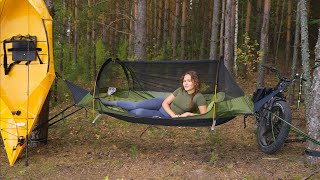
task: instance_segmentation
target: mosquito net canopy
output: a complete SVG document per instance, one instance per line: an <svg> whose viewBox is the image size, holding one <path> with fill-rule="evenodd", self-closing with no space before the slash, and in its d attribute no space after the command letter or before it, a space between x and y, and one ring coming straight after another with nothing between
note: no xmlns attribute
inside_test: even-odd
<svg viewBox="0 0 320 180"><path fill-rule="evenodd" d="M147 124L166 125L193 126L210 126L212 123L214 105L216 108L216 124L218 125L227 122L235 116L241 114L252 114L253 104L250 98L246 97L241 89L234 80L222 62L217 60L171 60L153 61L141 60L137 61L121 60L114 60L108 59L102 66L98 74L95 88L92 92L77 100L78 105L87 107L89 106L102 113L108 114L120 119L132 122ZM207 113L185 118L159 119L148 117L138 117L131 114L120 108L108 106L104 106L99 100L99 98L104 98L108 100L115 100L140 101L156 97L166 97L169 95L181 85L180 79L181 75L190 70L196 71L201 82L201 92L206 98L208 108Z"/></svg>

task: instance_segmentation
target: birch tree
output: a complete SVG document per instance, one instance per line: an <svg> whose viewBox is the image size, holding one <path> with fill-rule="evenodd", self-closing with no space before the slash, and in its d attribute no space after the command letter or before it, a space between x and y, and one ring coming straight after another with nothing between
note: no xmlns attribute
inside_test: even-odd
<svg viewBox="0 0 320 180"><path fill-rule="evenodd" d="M304 89L305 103L306 109L310 108L310 102L311 95L310 97L311 79L310 73L309 50L308 30L308 22L306 4L306 0L300 0L301 5L300 3L301 23L301 50L302 60L303 70L305 73L305 79L307 79L307 80L304 84Z"/></svg>
<svg viewBox="0 0 320 180"><path fill-rule="evenodd" d="M311 79L310 72L309 52L308 29L308 20L307 15L306 0L300 0L301 16L301 43L302 59L303 69L305 73L305 79L308 79L304 84L305 107L307 126L308 135L317 140L320 140L319 132L320 128L320 124L319 120L320 116L320 111L319 105L320 99L320 95L319 91L320 87L320 69L318 68L314 70L313 76L313 80ZM319 165L320 161L320 158L311 156L307 156L307 162L311 165ZM316 54L316 58L320 58L320 34L318 36L318 41L315 50ZM319 145L314 144L311 142L307 142L307 148L313 150L320 150ZM320 32L320 28L319 31Z"/></svg>
<svg viewBox="0 0 320 180"><path fill-rule="evenodd" d="M229 71L230 73L232 70L232 54L231 37L231 11L232 7L231 0L227 0L226 3L226 7L225 24L224 42L224 63L226 67Z"/></svg>
<svg viewBox="0 0 320 180"><path fill-rule="evenodd" d="M312 96L310 104L310 108L308 109L307 110L306 119L307 117L307 124L308 134L315 139L319 141L320 139L320 132L319 134L320 128L320 95L319 91L320 87L320 68L316 68L313 73L313 79L311 89L311 93L310 93ZM311 156L307 156L307 160L310 165L319 165L320 163L320 159L319 157ZM320 58L320 29L319 27L318 34L318 38L317 43L315 49L315 54L316 60ZM313 150L320 151L320 146L316 144L309 141L307 143L307 148ZM320 64L318 62L316 65Z"/></svg>
<svg viewBox="0 0 320 180"><path fill-rule="evenodd" d="M238 40L237 42L238 38L238 0L235 0L235 9L234 13L235 19L234 25L235 23L234 30L234 39L233 43L234 45L233 50L234 52L233 51L234 57L234 73L236 77L238 77L238 73L237 58L237 48Z"/></svg>

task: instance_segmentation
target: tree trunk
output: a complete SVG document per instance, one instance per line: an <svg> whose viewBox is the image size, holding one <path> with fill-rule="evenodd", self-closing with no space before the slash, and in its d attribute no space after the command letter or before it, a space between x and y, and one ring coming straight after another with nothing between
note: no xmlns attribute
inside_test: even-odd
<svg viewBox="0 0 320 180"><path fill-rule="evenodd" d="M139 60L145 60L146 54L146 0L138 0L138 11L137 28L135 40L135 55L138 59Z"/></svg>
<svg viewBox="0 0 320 180"><path fill-rule="evenodd" d="M224 48L224 63L226 67L229 72L232 72L232 54L231 37L231 17L232 5L231 0L227 0L226 5L225 25L224 42L225 43Z"/></svg>
<svg viewBox="0 0 320 180"><path fill-rule="evenodd" d="M263 17L262 14L262 0L257 0L257 8L256 6L257 15L256 30L256 39L260 39L261 31L261 22L263 18L261 17Z"/></svg>
<svg viewBox="0 0 320 180"><path fill-rule="evenodd" d="M31 146L29 147L37 147L42 144L46 144L47 143L48 135L48 128L49 110L50 92L49 92L44 103L42 108L38 117L38 119L34 127L35 128L40 126L42 127L32 132L30 136L31 141L29 145ZM53 8L54 9L52 0L45 0L45 2L49 10L49 12L52 16L53 12Z"/></svg>
<svg viewBox="0 0 320 180"><path fill-rule="evenodd" d="M53 0L45 0L45 3L52 18L53 18L54 14L54 5Z"/></svg>
<svg viewBox="0 0 320 180"><path fill-rule="evenodd" d="M218 58L217 50L218 36L219 19L220 15L220 0L214 0L213 11L212 25L211 34L210 52L210 59L215 60L219 59ZM223 23L222 21L221 23Z"/></svg>
<svg viewBox="0 0 320 180"><path fill-rule="evenodd" d="M106 19L106 15L104 13L102 16L102 41L105 51L107 51L107 32L106 23L107 23ZM131 37L130 35L129 38Z"/></svg>
<svg viewBox="0 0 320 180"><path fill-rule="evenodd" d="M147 23L147 35L148 37L147 42L152 45L155 41L154 40L155 34L152 33L154 33L153 28L154 27L154 23L153 19L155 18L155 14L153 10L153 6L154 0L150 0L152 1L148 4L147 11L147 18L148 16Z"/></svg>
<svg viewBox="0 0 320 180"><path fill-rule="evenodd" d="M63 34L59 34L58 38L61 46L60 51L60 60L59 58L60 62L59 67L60 72L63 72L64 68L64 64L63 66L64 61L65 49L66 48L65 45L65 35ZM67 19L68 18L64 17L62 19L62 24L59 24L60 28L58 29L62 32L66 32L65 24L67 24ZM66 12L66 5L65 0L63 2L63 7L65 10Z"/></svg>
<svg viewBox="0 0 320 180"><path fill-rule="evenodd" d="M285 72L288 72L289 69L291 48L291 31L292 15L292 0L288 0L287 18L286 39L286 48L285 53L286 51L285 60Z"/></svg>
<svg viewBox="0 0 320 180"><path fill-rule="evenodd" d="M257 80L257 86L260 87L264 85L264 68L261 66L266 62L268 50L268 40L269 22L270 12L271 4L271 0L265 0L264 3L264 11L263 22L261 31L260 50L261 52L262 50L263 54L259 63L258 77Z"/></svg>
<svg viewBox="0 0 320 180"><path fill-rule="evenodd" d="M178 28L179 19L180 9L180 2L181 2L180 0L176 0L175 13L175 17L173 31L173 35L172 33L173 39L173 59L176 59L177 55L177 44Z"/></svg>
<svg viewBox="0 0 320 180"><path fill-rule="evenodd" d="M167 43L168 37L169 26L168 28L169 20L169 0L165 0L164 9L164 22L163 37L163 47L165 48Z"/></svg>
<svg viewBox="0 0 320 180"><path fill-rule="evenodd" d="M278 57L280 42L282 31L283 18L284 14L285 0L283 0L281 13L281 17L279 26L279 30L277 34L278 38L277 36L277 42L275 48L276 46L275 56L274 62L275 61L274 63L273 61L274 65L276 61L277 63Z"/></svg>
<svg viewBox="0 0 320 180"><path fill-rule="evenodd" d="M305 107L305 109L309 109L311 100L310 102L311 96L310 97L311 88L311 84L310 67L309 56L310 58L309 51L308 31L308 22L306 4L306 0L300 0L301 4L300 3L301 23L301 51L302 59L303 71L305 72L305 76L304 76L307 81L304 84Z"/></svg>
<svg viewBox="0 0 320 180"><path fill-rule="evenodd" d="M37 123L35 124L34 129L37 128L38 128L37 130L33 131L32 131L30 139L31 139L30 146L31 147L37 147L41 145L42 144L47 144L48 135L49 121L48 123L49 115L49 107L50 95L51 93L49 92L44 103L42 108L38 117Z"/></svg>
<svg viewBox="0 0 320 180"><path fill-rule="evenodd" d="M320 87L320 68L316 68L313 73L313 79L312 83L311 92L312 97L309 108L306 115L307 120L307 124L308 134L313 138L319 141L320 141L320 118L320 95L319 91ZM307 162L311 165L320 165L320 159L319 157L311 156L307 156ZM318 38L317 43L315 49L315 54L316 60L320 58L320 27L319 29ZM309 141L307 143L307 148L311 150L313 150L320 151L320 146L316 144ZM318 62L316 65L319 64Z"/></svg>
<svg viewBox="0 0 320 180"><path fill-rule="evenodd" d="M234 25L234 36L233 40L234 48L233 46L234 62L234 73L236 77L238 77L238 73L237 58L237 45L238 41L237 43L238 35L238 0L235 0L235 12L234 10L235 15L233 16L235 16Z"/></svg>
<svg viewBox="0 0 320 180"><path fill-rule="evenodd" d="M78 28L77 30L78 22L78 0L74 0L75 4L74 7L75 5L74 12L74 39L73 43L74 53L74 64L77 64L78 47Z"/></svg>
<svg viewBox="0 0 320 180"><path fill-rule="evenodd" d="M245 32L249 37L250 25L251 11L252 8L250 7L252 7L251 2L251 0L247 0L247 5L246 10L247 14L246 15Z"/></svg>
<svg viewBox="0 0 320 180"><path fill-rule="evenodd" d="M320 99L319 96L318 98L319 94L317 91L319 89L313 89L315 88L319 88L319 70L315 70L315 76L314 80L316 81L312 88L311 87L312 85L310 73L309 51L308 30L308 22L306 4L306 0L300 0L301 16L301 46L302 60L303 70L305 73L305 79L308 80L304 83L305 111L307 123L306 127L309 134L312 138L319 139L319 133L317 132L319 129L319 124L318 120L314 119L315 118L319 118L319 116L317 117L317 113L314 108L320 108L317 104L313 104L317 106L316 107L312 107L312 102L319 103L320 101L316 101ZM318 158L313 157L309 156L311 157L306 157L309 164L318 164ZM306 147L309 147L313 149L315 149L314 145L308 142ZM318 45L320 44L317 44L317 48L316 49L318 50ZM319 109L318 109L318 113L320 112ZM313 117L311 116L316 115ZM311 94L314 93L316 94ZM314 99L315 101L312 100Z"/></svg>
<svg viewBox="0 0 320 180"><path fill-rule="evenodd" d="M220 36L219 55L221 58L224 54L224 34L225 20L225 16L226 4L226 0L222 0L222 12L221 21L220 32Z"/></svg>
<svg viewBox="0 0 320 180"><path fill-rule="evenodd" d="M181 57L179 58L184 59L185 59L186 56L185 53L186 35L186 20L187 12L186 14L187 8L187 0L182 0L182 13L181 30Z"/></svg>
<svg viewBox="0 0 320 180"><path fill-rule="evenodd" d="M119 16L119 11L118 13L119 5L119 0L115 1L114 2L114 14L115 12L114 19L115 17L114 25L115 29L111 32L113 32L113 44L114 48L113 48L115 52L114 54L117 55L117 50L119 41L121 37L120 38L120 33L118 33L119 27L119 20L118 22ZM94 10L91 12L94 13ZM92 22L94 20L93 18ZM92 48L94 48L93 46ZM93 29L92 30L93 32Z"/></svg>
<svg viewBox="0 0 320 180"><path fill-rule="evenodd" d="M64 46L65 44L63 39L62 38L61 36L60 46L61 44L60 55L60 61L59 68L60 72L63 72L63 69L64 65L63 67L64 60L63 62L64 58L64 49L65 47Z"/></svg>
<svg viewBox="0 0 320 180"><path fill-rule="evenodd" d="M273 30L273 42L274 46L271 46L274 48L271 48L272 53L273 57L272 59L272 63L275 64L276 60L276 56L277 46L276 47L278 34L279 33L281 32L278 32L279 26L279 14L280 4L279 6L280 0L276 0L276 5L275 9L276 7L275 14L275 24Z"/></svg>
<svg viewBox="0 0 320 180"><path fill-rule="evenodd" d="M95 27L96 26L95 23L95 18L94 11L92 11L92 17L93 15L92 21L91 38L92 55L92 72L93 70L92 75L93 75L92 79L89 80L93 81L92 80L94 81L97 75L96 62L96 51L95 40L96 36ZM95 4L95 0L92 0L92 4Z"/></svg>
<svg viewBox="0 0 320 180"><path fill-rule="evenodd" d="M296 71L298 56L298 49L300 45L300 37L299 39L300 33L300 20L301 16L300 9L300 3L297 4L296 20L295 33L294 43L293 60L292 58L291 77L293 77L295 75ZM291 88L290 89L289 101L292 105L294 102L294 93L295 83L293 83Z"/></svg>
<svg viewBox="0 0 320 180"><path fill-rule="evenodd" d="M201 1L201 11L203 11L199 13L201 17L204 17L203 21L200 22L202 22L201 35L202 33L200 49L200 54L199 59L204 59L204 58L206 51L205 52L207 45L206 46L207 38L207 31L209 30L208 25L208 18L209 20L208 14L209 8L207 6L207 2L203 1ZM199 19L201 19L200 17Z"/></svg>
<svg viewBox="0 0 320 180"><path fill-rule="evenodd" d="M159 6L158 9L158 18L157 29L158 27L157 33L157 37L156 52L158 53L160 50L162 42L161 39L162 41L161 37L162 33L161 34L162 30L162 23L163 7L163 2L162 0L157 2L159 3L158 6Z"/></svg>
<svg viewBox="0 0 320 180"><path fill-rule="evenodd" d="M88 13L87 11L88 18L87 16L88 20L86 26L87 26L86 33L87 38L86 36L87 41L86 45L89 52L92 52L92 39L92 34L91 30L92 26L91 21L93 19L92 16L92 0L87 0L88 6ZM92 55L94 54L90 53L87 59L88 66L88 79L91 80L92 78L91 74L92 64L91 62L93 57Z"/></svg>
<svg viewBox="0 0 320 180"><path fill-rule="evenodd" d="M135 38L136 26L136 17L137 19L136 12L137 0L134 0L132 4L131 5L131 16L132 16L130 20L130 27L131 33L129 37L129 49L128 56L131 57L134 55L134 41L133 39Z"/></svg>
<svg viewBox="0 0 320 180"><path fill-rule="evenodd" d="M114 52L113 39L113 35L112 31L114 31L110 28L108 28L108 43L111 55L112 56L114 56ZM107 21L109 25L113 20L113 16L112 14L107 16ZM112 12L113 9L112 2L108 2L108 10L106 11L111 12Z"/></svg>

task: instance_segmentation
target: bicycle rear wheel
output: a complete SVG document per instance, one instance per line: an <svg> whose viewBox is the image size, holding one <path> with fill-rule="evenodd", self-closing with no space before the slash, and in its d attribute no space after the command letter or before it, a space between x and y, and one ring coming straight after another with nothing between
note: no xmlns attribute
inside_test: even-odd
<svg viewBox="0 0 320 180"><path fill-rule="evenodd" d="M276 101L273 105L270 112L262 113L266 116L258 118L260 119L260 121L258 127L257 139L259 147L263 152L268 154L272 154L279 150L283 145L288 136L290 128L291 127L285 122L292 123L291 111L289 106L287 102L280 100L281 101Z"/></svg>

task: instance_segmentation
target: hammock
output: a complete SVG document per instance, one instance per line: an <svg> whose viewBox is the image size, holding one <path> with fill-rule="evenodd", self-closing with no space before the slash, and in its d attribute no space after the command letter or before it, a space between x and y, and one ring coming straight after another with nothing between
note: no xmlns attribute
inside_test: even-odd
<svg viewBox="0 0 320 180"><path fill-rule="evenodd" d="M137 61L119 60L107 59L101 67L98 74L94 90L90 92L70 82L66 81L67 85L71 90L76 105L83 107L92 108L101 114L105 114L128 122L155 125L172 126L211 126L213 122L212 118L215 117L215 125L219 125L229 121L238 115L252 114L253 110L253 102L249 97L245 96L243 92L233 79L222 62L217 60L174 60L152 61L141 60ZM110 100L117 100L140 101L157 97L165 97L169 95L180 85L180 76L185 72L191 70L196 70L201 81L201 91L207 101L208 109L206 114L180 118L173 118L143 117L133 115L120 108L103 105L98 98L104 98ZM214 106L216 106L216 115L214 116ZM116 90L111 94L109 90ZM217 90L214 89L217 84ZM215 94L217 98L213 98Z"/></svg>

